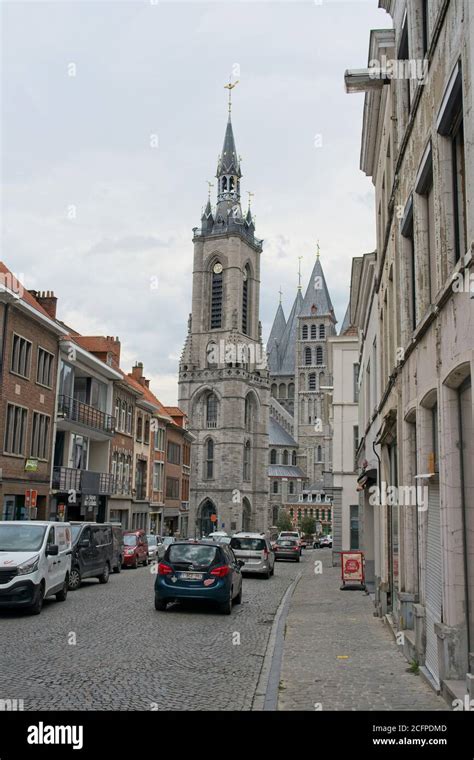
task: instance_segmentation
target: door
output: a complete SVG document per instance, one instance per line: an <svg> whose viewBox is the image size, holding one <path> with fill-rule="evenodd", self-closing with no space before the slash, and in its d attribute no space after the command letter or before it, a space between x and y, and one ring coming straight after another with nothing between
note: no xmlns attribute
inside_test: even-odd
<svg viewBox="0 0 474 760"><path fill-rule="evenodd" d="M48 555L46 553L47 571L47 577L46 581L45 596L49 593L51 589L59 587L62 583L64 579L63 569L64 565L62 565L60 556ZM50 546L57 545L57 542L54 525L49 530L46 543L46 552Z"/></svg>
<svg viewBox="0 0 474 760"><path fill-rule="evenodd" d="M425 664L438 685L439 683L438 639L434 626L442 621L442 563L440 525L440 508L439 483L430 483L429 490L427 524L427 549L425 591L425 606L426 641Z"/></svg>
<svg viewBox="0 0 474 760"><path fill-rule="evenodd" d="M83 530L79 538L78 546L79 564L81 576L86 577L93 575L96 569L96 551L93 546L91 527L87 526ZM85 546L81 546L81 545L84 541Z"/></svg>

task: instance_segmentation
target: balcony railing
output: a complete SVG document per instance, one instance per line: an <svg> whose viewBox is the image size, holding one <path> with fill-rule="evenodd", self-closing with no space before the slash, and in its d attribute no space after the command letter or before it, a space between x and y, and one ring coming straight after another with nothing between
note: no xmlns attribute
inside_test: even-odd
<svg viewBox="0 0 474 760"><path fill-rule="evenodd" d="M115 431L115 426L116 422L114 417L94 407L79 401L75 398L63 395L59 395L57 408L58 416L72 422L76 422L89 428L99 431L108 435L113 435Z"/></svg>
<svg viewBox="0 0 474 760"><path fill-rule="evenodd" d="M87 494L110 495L116 493L115 486L115 479L113 475L109 473L97 472L64 467L54 467L53 472L52 485L53 489L63 492L74 491L78 493Z"/></svg>

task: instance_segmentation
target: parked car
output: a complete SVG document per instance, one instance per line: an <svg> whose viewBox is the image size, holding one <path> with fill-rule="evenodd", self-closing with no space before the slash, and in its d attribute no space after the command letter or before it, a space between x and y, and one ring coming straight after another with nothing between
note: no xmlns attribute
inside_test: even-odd
<svg viewBox="0 0 474 760"><path fill-rule="evenodd" d="M285 559L300 562L301 549L300 548L298 539L293 537L289 538L278 538L274 545L275 560L280 560Z"/></svg>
<svg viewBox="0 0 474 760"><path fill-rule="evenodd" d="M124 546L123 567L131 567L135 569L141 564L147 566L149 561L147 537L144 530L139 530L129 531L125 531L123 537Z"/></svg>
<svg viewBox="0 0 474 760"><path fill-rule="evenodd" d="M158 552L158 540L157 536L153 534L147 535L148 551L148 557L149 561L156 561Z"/></svg>
<svg viewBox="0 0 474 760"><path fill-rule="evenodd" d="M158 545L157 558L158 559L162 559L164 556L167 549L169 545L175 542L175 537L171 536L165 536L162 541L162 543Z"/></svg>
<svg viewBox="0 0 474 760"><path fill-rule="evenodd" d="M227 538L228 534L224 531L214 531L207 536L208 539L214 540L218 540L222 538Z"/></svg>
<svg viewBox="0 0 474 760"><path fill-rule="evenodd" d="M329 535L320 537L319 542L319 548L325 548L327 547L332 548L332 536Z"/></svg>
<svg viewBox="0 0 474 760"><path fill-rule="evenodd" d="M229 546L206 540L172 542L167 548L163 560L159 563L155 583L155 608L160 611L165 610L168 602L190 599L211 601L217 603L221 612L225 614L231 614L233 603L240 604L242 597L242 560L238 560Z"/></svg>
<svg viewBox="0 0 474 760"><path fill-rule="evenodd" d="M71 566L71 552L72 540L70 524L44 521L23 521L0 521L0 607L24 608L32 614L40 614L44 598L55 595L57 601L62 602L66 600Z"/></svg>
<svg viewBox="0 0 474 760"><path fill-rule="evenodd" d="M107 583L114 563L114 542L112 524L107 524L80 522L71 522L72 542L72 551L71 568L69 578L69 590L77 590L85 578L97 578L101 584Z"/></svg>
<svg viewBox="0 0 474 760"><path fill-rule="evenodd" d="M123 560L123 532L121 524L117 523L112 523L113 543L113 552L112 569L114 573L120 573L122 568Z"/></svg>
<svg viewBox="0 0 474 760"><path fill-rule="evenodd" d="M252 573L263 574L268 580L274 573L275 554L269 540L263 535L258 533L244 532L238 532L231 538L230 545L237 559L241 559L245 563L242 570L243 573Z"/></svg>
<svg viewBox="0 0 474 760"><path fill-rule="evenodd" d="M278 539L282 538L286 539L289 538L296 539L298 542L299 549L300 555L301 557L302 550L303 548L301 542L301 533L298 531L283 531L279 533Z"/></svg>

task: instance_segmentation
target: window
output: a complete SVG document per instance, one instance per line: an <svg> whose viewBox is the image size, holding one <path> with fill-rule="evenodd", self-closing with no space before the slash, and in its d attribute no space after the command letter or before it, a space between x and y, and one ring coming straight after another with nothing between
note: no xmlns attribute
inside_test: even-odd
<svg viewBox="0 0 474 760"><path fill-rule="evenodd" d="M142 441L143 429L143 420L142 415L137 415L137 424L136 437L137 441L141 442Z"/></svg>
<svg viewBox="0 0 474 760"><path fill-rule="evenodd" d="M242 332L246 335L248 334L250 325L249 312L249 299L250 277L250 269L248 265L246 265L244 271L243 281L242 302Z"/></svg>
<svg viewBox="0 0 474 760"><path fill-rule="evenodd" d="M307 325L303 325L302 330L302 338L303 340L307 340L308 338L308 327Z"/></svg>
<svg viewBox="0 0 474 760"><path fill-rule="evenodd" d="M153 462L153 491L162 491L163 487L163 474L164 466L162 462Z"/></svg>
<svg viewBox="0 0 474 760"><path fill-rule="evenodd" d="M217 398L214 393L210 393L207 397L206 406L206 414L207 428L217 428L217 413L218 405Z"/></svg>
<svg viewBox="0 0 474 760"><path fill-rule="evenodd" d="M401 233L404 239L404 247L405 270L406 271L409 293L409 320L412 330L416 329L417 319L417 296L416 273L416 258L414 238L413 213L413 201L411 197L408 201L402 222Z"/></svg>
<svg viewBox="0 0 474 760"><path fill-rule="evenodd" d="M251 477L251 452L250 443L251 442L247 441L244 446L243 465L243 478L245 481L249 481Z"/></svg>
<svg viewBox="0 0 474 760"><path fill-rule="evenodd" d="M358 469L357 468L357 453L359 446L359 427L354 425L353 430L353 454L354 470Z"/></svg>
<svg viewBox="0 0 474 760"><path fill-rule="evenodd" d="M214 476L214 441L210 438L205 445L206 452L205 467L205 471L204 475L205 479L212 479Z"/></svg>
<svg viewBox="0 0 474 760"><path fill-rule="evenodd" d="M283 452L283 465L288 465L289 461L289 457L288 452L289 451L285 450Z"/></svg>
<svg viewBox="0 0 474 760"><path fill-rule="evenodd" d="M308 386L310 391L315 391L316 389L316 373L311 373L308 378L309 384Z"/></svg>
<svg viewBox="0 0 474 760"><path fill-rule="evenodd" d="M317 447L317 462L320 463L322 462L322 447L323 446L319 445Z"/></svg>
<svg viewBox="0 0 474 760"><path fill-rule="evenodd" d="M164 429L161 427L157 427L154 432L154 449L157 451L164 451Z"/></svg>
<svg viewBox="0 0 474 760"><path fill-rule="evenodd" d="M297 458L296 451L293 451L292 454L292 465L296 466L297 462Z"/></svg>
<svg viewBox="0 0 474 760"><path fill-rule="evenodd" d="M270 454L270 463L273 464L277 464L277 453L275 449L271 449Z"/></svg>
<svg viewBox="0 0 474 760"><path fill-rule="evenodd" d="M20 455L24 455L27 421L27 416L28 412L25 408L11 404L7 404L7 408L5 434L4 449L5 453Z"/></svg>
<svg viewBox="0 0 474 760"><path fill-rule="evenodd" d="M250 397L246 396L245 400L244 417L245 430L250 432L252 423L252 403Z"/></svg>
<svg viewBox="0 0 474 760"><path fill-rule="evenodd" d="M31 342L18 335L14 334L13 337L11 362L11 366L10 368L12 372L23 377L28 378L30 373Z"/></svg>
<svg viewBox="0 0 474 760"><path fill-rule="evenodd" d="M41 348L38 348L37 363L37 373L36 382L47 387L52 387L52 372L54 360L54 355L47 351Z"/></svg>
<svg viewBox="0 0 474 760"><path fill-rule="evenodd" d="M119 428L120 416L120 412L121 404L120 399L116 398L114 408L115 422L117 429Z"/></svg>
<svg viewBox="0 0 474 760"><path fill-rule="evenodd" d="M33 416L31 447L30 451L31 457L46 460L49 458L49 451L48 447L49 441L50 417L34 411Z"/></svg>
<svg viewBox="0 0 474 760"><path fill-rule="evenodd" d="M311 327L311 339L316 339L317 335L317 328L315 324L312 324Z"/></svg>
<svg viewBox="0 0 474 760"><path fill-rule="evenodd" d="M146 417L145 421L144 434L144 442L145 444L149 444L150 440L150 421L149 417Z"/></svg>
<svg viewBox="0 0 474 760"><path fill-rule="evenodd" d="M294 493L294 481L290 480L288 484L288 491L290 495L293 495Z"/></svg>
<svg viewBox="0 0 474 760"><path fill-rule="evenodd" d="M167 459L170 463L179 465L181 462L181 446L175 442L169 441L167 448Z"/></svg>
<svg viewBox="0 0 474 760"><path fill-rule="evenodd" d="M222 311L223 289L223 276L222 271L212 271L211 290L211 329L217 329L222 327ZM215 263L214 269L219 269Z"/></svg>
<svg viewBox="0 0 474 760"><path fill-rule="evenodd" d="M408 76L400 78L401 96L401 102L404 112L404 125L408 121L408 117L411 110L411 103L410 80ZM398 60L403 61L409 61L409 43L408 20L407 15L405 18L401 33L400 43L398 53Z"/></svg>
<svg viewBox="0 0 474 760"><path fill-rule="evenodd" d="M166 482L166 497L172 499L179 499L180 487L180 483L179 479L167 477Z"/></svg>
<svg viewBox="0 0 474 760"><path fill-rule="evenodd" d="M420 168L416 185L416 191L419 195L419 218L416 222L419 226L419 237L422 241L421 248L425 258L420 264L426 271L429 284L429 293L425 305L425 309L432 303L438 290L437 283L436 260L434 207L434 189L431 145L429 145Z"/></svg>
<svg viewBox="0 0 474 760"><path fill-rule="evenodd" d="M294 399L294 397L295 387L293 383L289 383L288 388L288 399Z"/></svg>
<svg viewBox="0 0 474 760"><path fill-rule="evenodd" d="M125 402L123 400L121 407L120 425L120 429L123 433L124 432L126 428L126 422L127 406Z"/></svg>
<svg viewBox="0 0 474 760"><path fill-rule="evenodd" d="M359 550L359 509L358 505L350 505L350 550Z"/></svg>
<svg viewBox="0 0 474 760"><path fill-rule="evenodd" d="M446 138L449 145L449 150L444 152L452 175L453 248L455 261L465 254L467 245L466 214L466 188L465 155L462 90L462 72L460 63L458 63L449 83L437 124L439 133Z"/></svg>
<svg viewBox="0 0 474 760"><path fill-rule="evenodd" d="M126 432L130 434L132 433L133 417L132 406L128 404L127 417L127 423Z"/></svg>
<svg viewBox="0 0 474 760"><path fill-rule="evenodd" d="M307 366L311 365L312 361L311 349L308 347L306 348L305 349L305 365Z"/></svg>
<svg viewBox="0 0 474 760"><path fill-rule="evenodd" d="M321 339L325 339L325 326L324 324L320 324L319 327L319 338Z"/></svg>
<svg viewBox="0 0 474 760"><path fill-rule="evenodd" d="M319 345L316 349L316 364L318 365L322 365L323 363L323 348Z"/></svg>
<svg viewBox="0 0 474 760"><path fill-rule="evenodd" d="M422 24L422 47L423 55L427 55L426 54L428 50L429 42L430 31L429 26L429 17L428 0L421 0Z"/></svg>
<svg viewBox="0 0 474 760"><path fill-rule="evenodd" d="M278 494L279 490L279 485L278 480L274 480L272 485L272 489L274 494Z"/></svg>
<svg viewBox="0 0 474 760"><path fill-rule="evenodd" d="M359 363L354 363L353 366L353 401L358 403L359 399Z"/></svg>

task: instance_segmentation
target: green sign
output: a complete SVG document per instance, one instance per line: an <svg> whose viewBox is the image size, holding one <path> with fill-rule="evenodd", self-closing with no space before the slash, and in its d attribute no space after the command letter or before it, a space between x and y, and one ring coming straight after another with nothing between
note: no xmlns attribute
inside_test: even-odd
<svg viewBox="0 0 474 760"><path fill-rule="evenodd" d="M26 472L36 472L38 469L38 460L36 459L27 459L25 463L25 468L24 468Z"/></svg>

